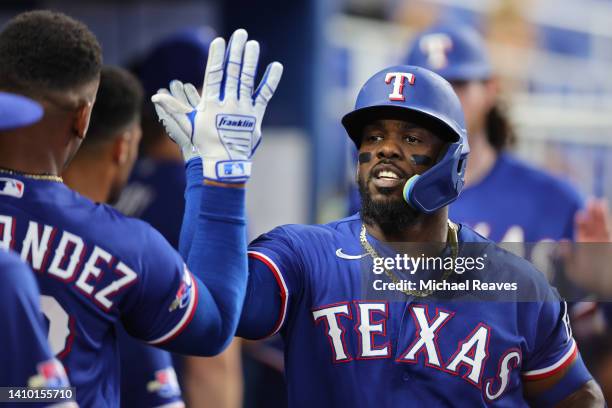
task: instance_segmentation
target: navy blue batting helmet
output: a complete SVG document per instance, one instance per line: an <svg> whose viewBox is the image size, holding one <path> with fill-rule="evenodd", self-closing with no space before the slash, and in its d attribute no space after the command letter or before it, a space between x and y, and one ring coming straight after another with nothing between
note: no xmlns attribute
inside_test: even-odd
<svg viewBox="0 0 612 408"><path fill-rule="evenodd" d="M491 78L492 69L482 37L476 30L469 26L463 25L444 25L431 28L417 35L413 41L404 63L411 65L424 67L435 72L449 81L484 80Z"/></svg>
<svg viewBox="0 0 612 408"><path fill-rule="evenodd" d="M349 135L359 149L361 142L363 127L374 120L391 118L410 121L432 130L436 134L449 142L436 162L431 168L421 174L415 175L408 180L404 188L404 199L415 209L429 214L449 204L457 198L463 186L466 161L469 151L463 113L459 99L448 82L435 73L423 68L412 66L393 66L377 73L368 80L359 92L354 110L343 117L342 122Z"/></svg>

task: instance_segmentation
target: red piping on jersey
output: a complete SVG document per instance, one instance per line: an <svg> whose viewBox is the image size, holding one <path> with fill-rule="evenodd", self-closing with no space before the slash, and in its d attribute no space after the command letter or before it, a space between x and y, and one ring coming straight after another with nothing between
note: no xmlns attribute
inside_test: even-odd
<svg viewBox="0 0 612 408"><path fill-rule="evenodd" d="M256 259L265 264L271 271L279 287L282 305L279 317L273 329L270 334L264 337L264 338L272 336L278 332L282 326L286 317L288 302L288 290L285 283L279 268L277 266L269 257L262 253L254 251L249 251L248 256Z"/></svg>
<svg viewBox="0 0 612 408"><path fill-rule="evenodd" d="M557 363L562 362L559 366L554 368L549 371L542 372L540 373L541 370L547 370L547 368L535 370L530 370L533 371L539 372L535 374L523 373L522 376L525 381L534 381L550 377L560 372L566 368L572 363L573 363L578 353L578 349L575 340L572 339L573 343L572 347L568 353L559 360L559 361L551 366L552 367Z"/></svg>
<svg viewBox="0 0 612 408"><path fill-rule="evenodd" d="M181 327L171 336L167 339L160 342L150 343L156 345L158 345L167 343L172 340L176 338L180 333L182 333L192 320L198 305L199 298L198 293L198 287L197 283L192 274L188 271L190 277L192 281L193 285L194 295L193 306L187 318L183 323Z"/></svg>

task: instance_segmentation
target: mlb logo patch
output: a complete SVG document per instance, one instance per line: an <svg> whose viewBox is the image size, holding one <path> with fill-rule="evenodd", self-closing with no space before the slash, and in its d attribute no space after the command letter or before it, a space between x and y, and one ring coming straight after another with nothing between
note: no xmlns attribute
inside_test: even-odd
<svg viewBox="0 0 612 408"><path fill-rule="evenodd" d="M176 396L180 396L180 388L175 371L171 366L155 372L155 379L147 384L147 389L149 392L156 393L163 398L171 398Z"/></svg>
<svg viewBox="0 0 612 408"><path fill-rule="evenodd" d="M51 359L38 364L37 367L37 374L29 379L28 384L29 387L37 388L41 387L50 388L59 388L68 387L69 385L63 365L57 359Z"/></svg>
<svg viewBox="0 0 612 408"><path fill-rule="evenodd" d="M0 177L0 195L5 195L20 198L23 196L24 188L25 188L24 184L20 180L9 178Z"/></svg>
<svg viewBox="0 0 612 408"><path fill-rule="evenodd" d="M173 301L170 306L169 311L171 312L177 309L182 309L186 307L189 303L191 297L193 286L193 282L191 278L191 275L185 266L183 277L181 283Z"/></svg>

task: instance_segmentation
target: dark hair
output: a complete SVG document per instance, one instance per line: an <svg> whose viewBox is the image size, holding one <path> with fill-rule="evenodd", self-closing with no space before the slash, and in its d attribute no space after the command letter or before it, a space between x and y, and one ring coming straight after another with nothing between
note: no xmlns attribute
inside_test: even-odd
<svg viewBox="0 0 612 408"><path fill-rule="evenodd" d="M513 127L507 115L505 106L498 101L487 114L485 125L488 141L498 153L513 147L516 142L516 135Z"/></svg>
<svg viewBox="0 0 612 408"><path fill-rule="evenodd" d="M73 89L97 78L100 72L102 61L101 47L93 33L82 23L64 14L45 10L37 10L20 14L9 21L0 33L0 87L9 90L17 91L34 96L46 91L61 91Z"/></svg>
<svg viewBox="0 0 612 408"><path fill-rule="evenodd" d="M143 89L137 78L125 69L113 66L103 66L101 73L100 84L91 117L89 129L83 145L86 146L94 143L106 141L131 124L140 119L140 111L143 100Z"/></svg>

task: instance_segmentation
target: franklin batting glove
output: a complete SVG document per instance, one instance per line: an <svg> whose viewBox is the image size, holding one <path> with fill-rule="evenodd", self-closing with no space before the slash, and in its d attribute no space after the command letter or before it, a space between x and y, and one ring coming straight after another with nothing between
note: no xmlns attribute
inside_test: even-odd
<svg viewBox="0 0 612 408"><path fill-rule="evenodd" d="M255 73L259 57L259 45L257 41L247 41L248 35L245 30L239 29L232 34L226 51L224 38L217 38L211 42L202 91L200 100L196 102L192 87L172 81L170 92L162 91L151 97L158 113L172 139L180 145L186 160L200 154L203 164L203 174L205 179L228 183L245 183L251 175L251 159L261 139L261 123L268 103L274 93L282 75L283 67L279 62L269 64L258 87L254 89Z"/></svg>

